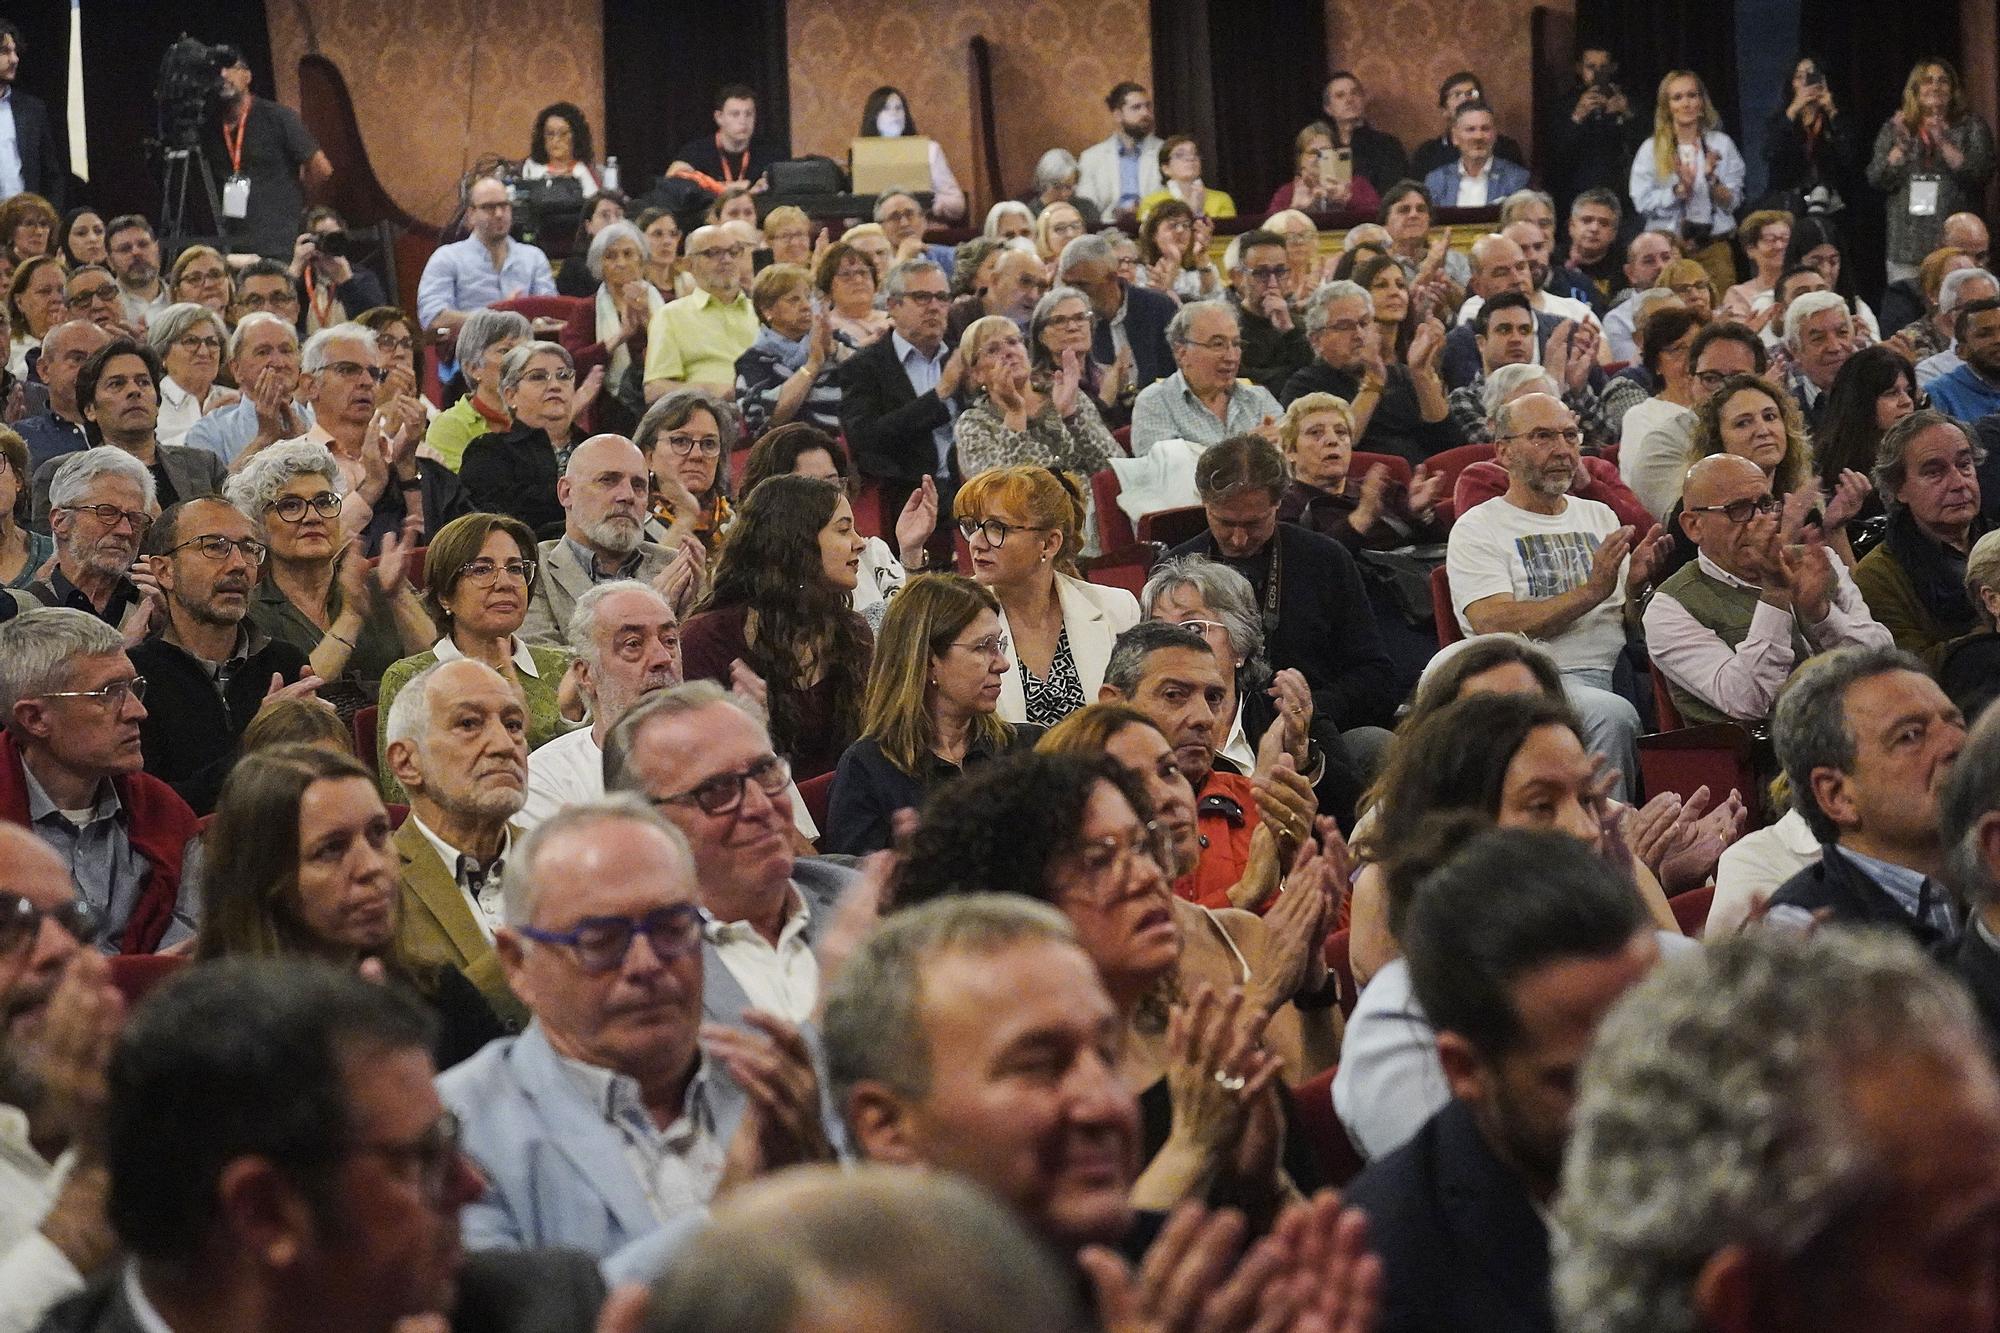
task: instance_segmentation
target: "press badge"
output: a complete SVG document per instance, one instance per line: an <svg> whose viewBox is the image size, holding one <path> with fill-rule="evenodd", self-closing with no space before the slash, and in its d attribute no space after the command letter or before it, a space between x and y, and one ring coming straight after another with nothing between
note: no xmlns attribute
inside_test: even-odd
<svg viewBox="0 0 2000 1333"><path fill-rule="evenodd" d="M227 177L222 188L222 211L225 218L235 220L246 219L251 183L247 176L238 174Z"/></svg>
<svg viewBox="0 0 2000 1333"><path fill-rule="evenodd" d="M1909 186L1908 212L1912 216L1934 217L1938 210L1940 178L1933 176L1911 178Z"/></svg>

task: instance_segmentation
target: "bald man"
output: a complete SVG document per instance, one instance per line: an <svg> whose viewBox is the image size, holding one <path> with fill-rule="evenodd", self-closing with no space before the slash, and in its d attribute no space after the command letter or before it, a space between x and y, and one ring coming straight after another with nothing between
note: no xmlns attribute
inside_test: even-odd
<svg viewBox="0 0 2000 1333"><path fill-rule="evenodd" d="M648 404L670 392L685 387L703 388L726 399L735 398L735 362L757 338L760 326L749 295L743 288L743 263L747 250L744 242L720 225L698 227L686 240L686 254L697 290L664 306L653 316L649 329L642 391Z"/></svg>
<svg viewBox="0 0 2000 1333"><path fill-rule="evenodd" d="M543 575L534 585L522 635L531 643L568 645L568 629L578 598L598 582L632 578L649 584L666 598L677 616L685 618L701 582L703 555L698 543L688 542L678 552L642 538L649 490L648 470L640 450L627 437L599 433L573 449L564 474L557 482L557 497L565 511L564 536L539 544Z"/></svg>
<svg viewBox="0 0 2000 1333"><path fill-rule="evenodd" d="M1793 668L1808 657L1841 646L1891 646L1892 636L1872 615L1841 561L1827 549L1815 525L1806 527L1803 545L1783 542L1787 502L1771 494L1769 481L1754 461L1719 453L1699 460L1687 473L1681 529L1698 548L1698 557L1661 583L1643 616L1648 650L1683 718L1691 724L1725 721L1763 723Z"/></svg>
<svg viewBox="0 0 2000 1333"><path fill-rule="evenodd" d="M1458 323L1447 337L1440 363L1447 386L1455 391L1478 379L1484 368L1472 318L1486 301L1505 292L1521 292L1534 307L1537 298L1531 265L1521 246L1502 234L1492 233L1475 240L1471 252L1470 296L1459 312ZM1532 359L1540 363L1545 356L1549 339L1565 318L1536 308L1537 349Z"/></svg>
<svg viewBox="0 0 2000 1333"><path fill-rule="evenodd" d="M1509 224L1495 235L1481 238L1474 246L1475 279L1482 273L1482 255L1491 274L1487 282L1474 284L1476 289L1461 307L1459 320L1469 320L1495 290L1524 290L1537 313L1599 326L1597 316L1587 303L1545 290L1551 271L1553 239L1539 223L1524 219ZM1521 265L1525 265L1526 287L1521 285ZM1512 259L1515 250L1520 254L1519 262ZM1512 249L1494 242L1506 242Z"/></svg>

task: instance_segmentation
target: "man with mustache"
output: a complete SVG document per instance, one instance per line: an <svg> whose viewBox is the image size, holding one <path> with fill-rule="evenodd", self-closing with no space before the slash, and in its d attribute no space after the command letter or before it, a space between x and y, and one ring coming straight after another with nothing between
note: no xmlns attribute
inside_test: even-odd
<svg viewBox="0 0 2000 1333"><path fill-rule="evenodd" d="M90 942L104 952L151 953L192 933L180 903L195 898L182 874L187 844L199 834L195 814L169 786L140 770L145 681L133 666L117 631L84 611L58 608L33 611L0 625L0 718L7 731L0 739L0 821L26 826L68 863L82 896L98 917Z"/></svg>
<svg viewBox="0 0 2000 1333"><path fill-rule="evenodd" d="M131 645L145 637L160 594L150 572L133 566L157 504L153 476L136 460L116 450L95 448L60 458L47 483L47 519L56 543L56 565L47 577L30 584L27 590L44 606L70 608L90 614L117 628Z"/></svg>
<svg viewBox="0 0 2000 1333"><path fill-rule="evenodd" d="M642 452L626 437L604 433L585 440L571 452L563 477L557 482L557 497L566 512L563 537L539 543L542 576L534 585L521 636L531 643L570 645L570 625L579 600L593 586L612 579L648 582L667 599L674 612L684 612L700 584L699 544L676 553L641 537L649 498L649 474Z"/></svg>
<svg viewBox="0 0 2000 1333"><path fill-rule="evenodd" d="M266 549L259 527L227 501L203 498L170 507L150 529L146 546L150 569L163 591L167 615L158 633L130 650L132 663L147 679L151 706L141 730L147 772L172 785L199 815L211 812L236 755L239 738L257 713L276 699L312 696L318 683L300 649L262 633L247 618Z"/></svg>
<svg viewBox="0 0 2000 1333"><path fill-rule="evenodd" d="M493 943L502 921L501 880L514 835L509 823L524 804L527 780L527 710L519 689L483 662L460 659L433 665L414 675L393 698L386 726L385 766L408 794L411 813L393 838L400 857L403 902L398 930L398 948L413 961L457 966L480 989L504 1021L517 1025L526 1013L508 988Z"/></svg>

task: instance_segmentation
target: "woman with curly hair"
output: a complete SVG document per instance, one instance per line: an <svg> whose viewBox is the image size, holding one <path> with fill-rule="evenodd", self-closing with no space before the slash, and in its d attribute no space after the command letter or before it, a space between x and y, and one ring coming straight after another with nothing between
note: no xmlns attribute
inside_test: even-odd
<svg viewBox="0 0 2000 1333"><path fill-rule="evenodd" d="M531 181L568 176L578 180L586 199L598 192L599 183L594 164L594 146L589 122L580 108L570 102L559 102L545 107L536 114L529 149L521 171L522 178Z"/></svg>
<svg viewBox="0 0 2000 1333"><path fill-rule="evenodd" d="M1696 411L1696 422L1689 464L1711 454L1728 453L1748 458L1759 466L1771 483L1771 495L1786 498L1805 490L1809 507L1817 517L1827 543L1851 569L1856 561L1845 526L1858 515L1873 486L1864 474L1851 470L1840 474L1837 486L1820 496L1809 440L1797 405L1789 393L1757 375L1731 375Z"/></svg>
<svg viewBox="0 0 2000 1333"><path fill-rule="evenodd" d="M796 474L765 479L745 500L720 548L712 585L682 629L684 676L690 680L708 678L729 686L737 667L746 666L766 682L772 743L801 781L831 771L848 745L859 735L873 639L865 623L850 607L863 548L847 498L838 485Z"/></svg>
<svg viewBox="0 0 2000 1333"><path fill-rule="evenodd" d="M57 238L59 218L52 204L40 195L22 191L0 202L0 247L16 266L40 255L60 256Z"/></svg>
<svg viewBox="0 0 2000 1333"><path fill-rule="evenodd" d="M1139 285L1171 294L1183 300L1200 300L1217 294L1222 282L1208 251L1214 225L1207 219L1197 219L1187 204L1173 198L1158 203L1141 226L1138 240L1140 264L1136 280Z"/></svg>

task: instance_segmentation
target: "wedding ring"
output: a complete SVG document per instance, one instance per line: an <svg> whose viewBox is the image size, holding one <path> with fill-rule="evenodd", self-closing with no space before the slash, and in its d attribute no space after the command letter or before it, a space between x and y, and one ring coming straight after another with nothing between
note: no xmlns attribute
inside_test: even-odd
<svg viewBox="0 0 2000 1333"><path fill-rule="evenodd" d="M1232 1093L1240 1091L1246 1086L1247 1081L1243 1076L1218 1070L1213 1073L1212 1077L1215 1083L1224 1090Z"/></svg>

